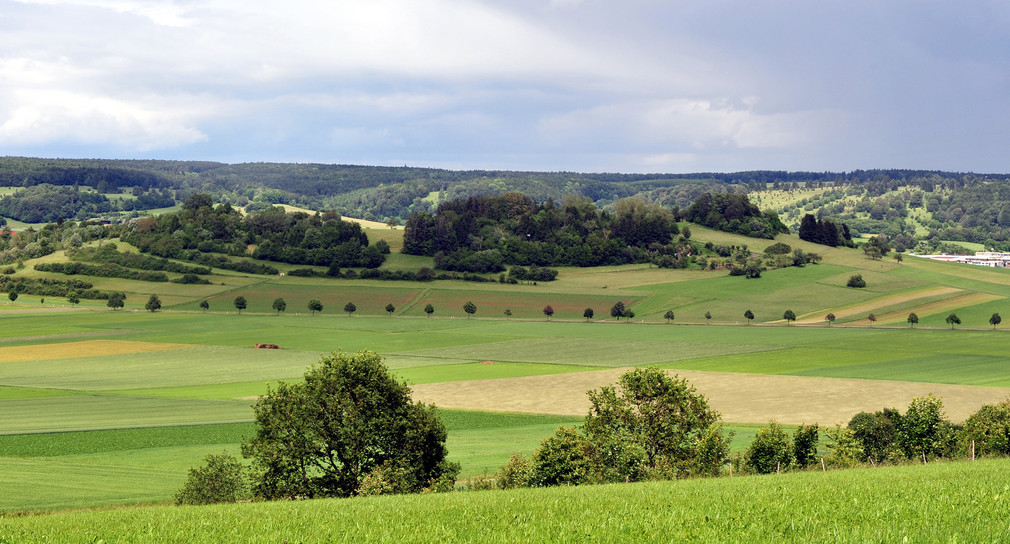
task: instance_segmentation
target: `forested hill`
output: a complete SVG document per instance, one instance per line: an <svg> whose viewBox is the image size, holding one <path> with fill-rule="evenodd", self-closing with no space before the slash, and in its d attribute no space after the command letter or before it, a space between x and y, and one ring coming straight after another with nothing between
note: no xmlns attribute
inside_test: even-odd
<svg viewBox="0 0 1010 544"><path fill-rule="evenodd" d="M947 190L937 207L948 228L961 226L969 207L948 191L972 188L988 195L990 183L1010 186L1007 176L916 170L860 170L849 172L750 171L730 173L634 174L474 170L460 171L426 168L316 164L261 163L226 164L217 162L0 157L0 187L26 188L46 185L30 194L7 188L10 199L0 210L0 215L28 222L47 221L57 217L80 219L124 212L128 214L182 203L192 194L205 193L218 202L247 207L248 211L268 208L274 204L288 204L318 210L333 209L346 216L382 221L392 218L406 219L413 211L434 213L439 202L520 192L539 203L552 199L560 203L567 194L587 197L600 207L609 209L619 199L633 196L664 207L685 209L703 193L750 193L772 188L849 187L846 193L875 198L908 186L920 188L928 199L933 191ZM30 197L37 203L47 196L60 205L28 214L18 202ZM110 201L83 195L89 191L106 195ZM825 209L823 215L833 216L846 210ZM863 230L884 229L875 225L861 225ZM798 216L788 218L798 223Z"/></svg>

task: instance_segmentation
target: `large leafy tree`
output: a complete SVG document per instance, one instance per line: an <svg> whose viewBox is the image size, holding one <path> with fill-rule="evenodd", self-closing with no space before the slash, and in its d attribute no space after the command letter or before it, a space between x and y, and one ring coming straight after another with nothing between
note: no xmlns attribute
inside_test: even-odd
<svg viewBox="0 0 1010 544"><path fill-rule="evenodd" d="M464 304L463 309L466 314L469 320L470 316L476 313L477 309L476 305L472 301L468 301L468 302Z"/></svg>
<svg viewBox="0 0 1010 544"><path fill-rule="evenodd" d="M247 299L243 296L237 296L233 302L234 307L238 310L238 313L241 313L242 310L247 308Z"/></svg>
<svg viewBox="0 0 1010 544"><path fill-rule="evenodd" d="M446 429L435 413L434 407L412 402L406 382L398 382L388 371L377 353L362 351L354 354L336 353L323 357L305 373L304 381L295 383L280 382L275 389L271 387L253 408L257 434L242 446L243 456L252 459L255 495L268 499L287 498L344 497L357 494L365 478L382 479L392 492L418 492L439 482L454 479L459 465L446 462Z"/></svg>
<svg viewBox="0 0 1010 544"><path fill-rule="evenodd" d="M632 467L628 459L638 453L646 471L655 470L659 465L675 467L677 473L692 472L715 473L725 460L729 443L720 437L713 441L710 434L719 433L719 413L709 407L707 399L684 379L667 375L664 371L654 368L639 368L621 375L617 386L607 386L588 392L591 407L584 428L589 441L600 451L613 456L613 460L603 460L604 465ZM715 456L705 448L713 443L718 446ZM710 466L700 466L699 460L703 457Z"/></svg>
<svg viewBox="0 0 1010 544"><path fill-rule="evenodd" d="M273 301L272 305L272 309L274 309L278 314L286 310L286 302L283 298L279 297Z"/></svg>
<svg viewBox="0 0 1010 544"><path fill-rule="evenodd" d="M145 305L145 309L149 311L154 312L158 311L162 306L160 299L156 294L152 294L149 299Z"/></svg>

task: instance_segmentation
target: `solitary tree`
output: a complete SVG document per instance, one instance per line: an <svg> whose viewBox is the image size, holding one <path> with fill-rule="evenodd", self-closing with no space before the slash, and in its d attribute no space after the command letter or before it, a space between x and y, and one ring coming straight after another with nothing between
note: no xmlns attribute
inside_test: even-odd
<svg viewBox="0 0 1010 544"><path fill-rule="evenodd" d="M161 302L159 298L156 294L152 294L149 299L145 305L145 309L152 312L152 313L158 311L162 306Z"/></svg>
<svg viewBox="0 0 1010 544"><path fill-rule="evenodd" d="M554 309L551 305L547 305L543 308L543 313L547 318L548 322L554 313Z"/></svg>
<svg viewBox="0 0 1010 544"><path fill-rule="evenodd" d="M474 314L476 313L477 309L476 305L472 301L468 301L468 302L464 304L463 309L466 314L468 319Z"/></svg>
<svg viewBox="0 0 1010 544"><path fill-rule="evenodd" d="M75 290L67 295L67 301L72 305L76 306L80 301L79 295Z"/></svg>
<svg viewBox="0 0 1010 544"><path fill-rule="evenodd" d="M388 492L417 492L429 487L448 487L459 470L458 464L446 462L446 430L433 407L413 402L407 385L391 376L378 354L363 350L355 354L337 353L324 357L305 373L305 380L294 383L281 382L259 399L254 407L255 435L241 447L243 455L252 459L255 495L268 499L293 498L344 497L358 494L363 484L381 488Z"/></svg>
<svg viewBox="0 0 1010 544"><path fill-rule="evenodd" d="M119 292L114 292L110 294L107 303L107 307L111 308L114 311L119 308L123 308L125 305L125 301L126 297L125 293Z"/></svg>
<svg viewBox="0 0 1010 544"><path fill-rule="evenodd" d="M993 313L989 320L989 322L993 327L994 331L996 327L996 326L1000 324L1001 322L1001 316L997 313Z"/></svg>
<svg viewBox="0 0 1010 544"><path fill-rule="evenodd" d="M868 321L870 322L871 326L877 321L877 318L874 313L870 313L867 317Z"/></svg>
<svg viewBox="0 0 1010 544"><path fill-rule="evenodd" d="M277 312L277 315L282 312L286 310L286 301L282 298L279 297L274 300L272 304L272 308Z"/></svg>
<svg viewBox="0 0 1010 544"><path fill-rule="evenodd" d="M829 327L832 325L836 318L836 316L832 313L830 313L825 316L825 318L828 323Z"/></svg>
<svg viewBox="0 0 1010 544"><path fill-rule="evenodd" d="M710 323L710 321L712 318L712 314L708 311L706 311L704 315L707 321L707 323Z"/></svg>
<svg viewBox="0 0 1010 544"><path fill-rule="evenodd" d="M748 321L748 325L755 317L755 316L752 311L748 309L744 312L744 316Z"/></svg>
<svg viewBox="0 0 1010 544"><path fill-rule="evenodd" d="M668 310L663 316L666 320L668 324L673 320L675 319L675 315L673 311L672 310Z"/></svg>
<svg viewBox="0 0 1010 544"><path fill-rule="evenodd" d="M503 312L506 318L507 319L508 319L512 316L512 312L510 309L506 308Z"/></svg>
<svg viewBox="0 0 1010 544"><path fill-rule="evenodd" d="M947 323L951 325L951 329L953 329L955 325L961 324L961 319L954 313L950 313L945 320Z"/></svg>
<svg viewBox="0 0 1010 544"><path fill-rule="evenodd" d="M894 258L898 264L901 264L903 260L903 255L900 253L895 253Z"/></svg>
<svg viewBox="0 0 1010 544"><path fill-rule="evenodd" d="M911 312L907 317L907 321L910 325L910 327L912 327L919 322L919 318L915 312Z"/></svg>
<svg viewBox="0 0 1010 544"><path fill-rule="evenodd" d="M424 311L427 315L429 317L433 314L435 310L432 304L428 303L424 308Z"/></svg>
<svg viewBox="0 0 1010 544"><path fill-rule="evenodd" d="M311 299L307 304L308 310L309 308L312 316L315 312L320 312L323 310L323 306L321 302L317 299ZM351 312L355 311L354 310L352 302L347 304L353 308L349 311ZM346 306L344 311L348 311Z"/></svg>
<svg viewBox="0 0 1010 544"><path fill-rule="evenodd" d="M855 274L849 277L847 284L848 287L857 288L866 288L866 283L861 274Z"/></svg>
<svg viewBox="0 0 1010 544"><path fill-rule="evenodd" d="M623 301L619 301L614 304L610 311L610 315L620 320L621 317L625 315L625 307Z"/></svg>
<svg viewBox="0 0 1010 544"><path fill-rule="evenodd" d="M787 321L787 326L789 326L791 322L796 320L796 316L794 312L791 310L786 310L783 315L783 319Z"/></svg>
<svg viewBox="0 0 1010 544"><path fill-rule="evenodd" d="M242 310L247 308L247 301L244 296L239 296L234 299L233 303L235 308L237 309L240 315Z"/></svg>
<svg viewBox="0 0 1010 544"><path fill-rule="evenodd" d="M588 323L594 316L594 310L590 307L589 307L585 309L583 316L586 320Z"/></svg>
<svg viewBox="0 0 1010 544"><path fill-rule="evenodd" d="M391 318L395 311L395 307L392 303L388 303L385 307L385 309Z"/></svg>
<svg viewBox="0 0 1010 544"><path fill-rule="evenodd" d="M10 290L8 294L8 297L11 303L15 302L19 296L18 292L14 290Z"/></svg>

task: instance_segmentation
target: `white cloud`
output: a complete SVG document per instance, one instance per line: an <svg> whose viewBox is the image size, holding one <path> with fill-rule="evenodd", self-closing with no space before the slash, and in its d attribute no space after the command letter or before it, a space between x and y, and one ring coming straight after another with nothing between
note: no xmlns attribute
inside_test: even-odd
<svg viewBox="0 0 1010 544"><path fill-rule="evenodd" d="M119 13L129 13L144 17L159 25L170 26L185 26L190 23L184 16L187 10L171 1L151 0L146 1L142 0L12 0L25 4L30 4L56 6L74 6L99 8L113 11Z"/></svg>
<svg viewBox="0 0 1010 544"><path fill-rule="evenodd" d="M783 148L804 145L818 139L827 119L833 116L825 112L805 112L781 114L763 114L755 110L756 99L750 98L736 105L724 100L711 100L675 98L665 100L625 102L600 106L550 117L541 124L541 130L554 140L578 139L583 135L611 134L611 140L622 147L645 146L652 148L675 148L679 157L685 151L697 152L714 148ZM660 157L668 157L670 153L662 153Z"/></svg>
<svg viewBox="0 0 1010 544"><path fill-rule="evenodd" d="M66 91L44 91L29 94L16 93L11 97L16 105L0 118L0 143L9 144L43 143L54 140L74 141L86 144L112 143L127 149L143 151L160 148L173 147L205 140L206 136L197 129L188 125L163 104L158 107Z"/></svg>

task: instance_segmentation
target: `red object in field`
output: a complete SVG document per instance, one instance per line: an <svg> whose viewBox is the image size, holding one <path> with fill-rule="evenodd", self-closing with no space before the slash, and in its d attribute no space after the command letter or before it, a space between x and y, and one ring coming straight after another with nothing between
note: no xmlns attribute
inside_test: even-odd
<svg viewBox="0 0 1010 544"><path fill-rule="evenodd" d="M260 349L281 349L278 345L272 344L266 344L258 343L253 347Z"/></svg>

